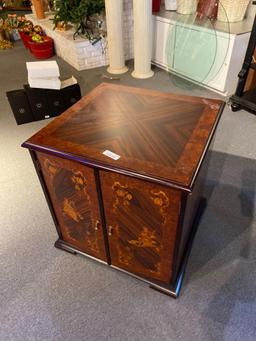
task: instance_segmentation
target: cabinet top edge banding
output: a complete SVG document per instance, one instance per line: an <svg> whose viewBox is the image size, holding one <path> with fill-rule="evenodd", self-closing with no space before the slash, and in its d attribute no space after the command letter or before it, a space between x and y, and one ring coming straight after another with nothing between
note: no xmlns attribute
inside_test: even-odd
<svg viewBox="0 0 256 341"><path fill-rule="evenodd" d="M117 173L144 180L150 182L156 183L162 185L175 189L180 190L188 194L189 194L193 191L188 187L186 187L173 182L165 181L165 179L157 178L142 174L133 172L126 169L120 169L112 167L108 165L100 164L92 160L81 158L75 155L63 153L57 150L52 149L45 147L34 145L28 142L24 142L21 146L35 152L39 152L57 156L58 157L78 162L78 163L100 170L108 171Z"/></svg>

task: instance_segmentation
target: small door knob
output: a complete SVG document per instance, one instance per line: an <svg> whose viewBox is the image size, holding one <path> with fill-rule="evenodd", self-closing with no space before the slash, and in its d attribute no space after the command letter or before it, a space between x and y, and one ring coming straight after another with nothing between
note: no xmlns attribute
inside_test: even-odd
<svg viewBox="0 0 256 341"><path fill-rule="evenodd" d="M100 225L100 221L98 220L96 220L95 225L95 231L97 231L99 229Z"/></svg>
<svg viewBox="0 0 256 341"><path fill-rule="evenodd" d="M111 236L113 235L113 226L109 226L108 231L108 235Z"/></svg>

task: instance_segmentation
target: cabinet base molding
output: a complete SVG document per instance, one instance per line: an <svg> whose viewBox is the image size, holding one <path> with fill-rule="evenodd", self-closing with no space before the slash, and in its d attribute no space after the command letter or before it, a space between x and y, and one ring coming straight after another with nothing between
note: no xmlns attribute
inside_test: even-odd
<svg viewBox="0 0 256 341"><path fill-rule="evenodd" d="M55 243L54 246L59 249L66 251L69 253L73 254L74 255L78 254L77 253L77 252L74 248L64 244L62 242L59 238Z"/></svg>
<svg viewBox="0 0 256 341"><path fill-rule="evenodd" d="M74 255L79 254L87 257L101 263L105 265L108 265L108 263L101 260L85 253L84 252L77 249L71 245L60 239L59 239L55 242L54 246L59 249L65 251L66 251Z"/></svg>

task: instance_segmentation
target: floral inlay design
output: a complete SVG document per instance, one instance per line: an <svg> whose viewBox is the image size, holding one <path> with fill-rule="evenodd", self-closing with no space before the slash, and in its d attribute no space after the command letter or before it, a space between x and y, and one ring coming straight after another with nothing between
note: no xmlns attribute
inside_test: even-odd
<svg viewBox="0 0 256 341"><path fill-rule="evenodd" d="M151 198L153 201L154 205L158 206L160 209L160 213L163 219L163 224L165 224L167 215L167 210L169 206L169 199L165 192L161 191L156 192L152 191L151 192L152 196Z"/></svg>
<svg viewBox="0 0 256 341"><path fill-rule="evenodd" d="M81 171L74 171L73 169L73 176L72 174L71 179L75 186L75 189L78 191L85 189L85 188L87 185L86 179Z"/></svg>
<svg viewBox="0 0 256 341"><path fill-rule="evenodd" d="M133 258L130 247L128 245L124 245L118 242L116 245L118 253L118 258L120 263L126 265L126 266L130 265ZM118 225L115 225L115 231L117 238L117 240L120 240L120 229Z"/></svg>
<svg viewBox="0 0 256 341"><path fill-rule="evenodd" d="M122 250L119 249L119 259L120 263L125 265L128 266L131 262L133 257L130 255L132 254L128 254L129 250L128 249L128 253L126 250L126 253L123 253Z"/></svg>
<svg viewBox="0 0 256 341"><path fill-rule="evenodd" d="M73 220L78 223L79 222L82 220L83 220L83 216L78 212L73 201L69 200L66 198L64 198L63 206L63 210L64 214L65 214Z"/></svg>
<svg viewBox="0 0 256 341"><path fill-rule="evenodd" d="M160 251L160 247L155 234L155 231L150 231L147 227L143 227L143 228L140 234L139 235L137 240L132 240L128 241L129 243L130 244L135 246L138 247L146 248L146 247L150 248L154 248L157 250L155 251Z"/></svg>
<svg viewBox="0 0 256 341"><path fill-rule="evenodd" d="M135 226L133 233L128 233L132 226L127 226L124 220L122 227L115 225L116 244L119 263L127 266L131 266L135 263L137 267L142 271L150 272L156 274L160 273L161 261L160 256L162 249L161 240L162 242L162 233L158 226L159 222L162 227L165 223L167 218L167 210L169 206L169 200L165 192L152 190L149 192L134 188L133 191L125 184L116 181L112 186L114 203L113 204L113 209L119 218L123 214L126 216L130 211L130 206L135 207L135 212L134 221L139 220L136 222L142 226ZM160 214L160 222L158 217L157 223L147 223L148 218L146 218L151 209L155 210L154 206L156 206ZM125 242L122 238L123 232L134 236L133 239L127 238ZM150 248L150 260L147 265L145 260ZM144 219L144 214L146 214L145 223L143 223Z"/></svg>
<svg viewBox="0 0 256 341"><path fill-rule="evenodd" d="M128 186L124 186L119 183L121 182L115 182L112 188L115 195L115 201L113 205L115 210L117 209L118 205L118 204L122 204L125 206L129 206L131 201L133 198L132 194L128 191Z"/></svg>
<svg viewBox="0 0 256 341"><path fill-rule="evenodd" d="M96 252L99 252L98 242L96 238L94 239L89 239L87 240L88 246L90 249Z"/></svg>
<svg viewBox="0 0 256 341"><path fill-rule="evenodd" d="M53 177L57 174L58 170L57 166L54 164L56 163L54 163L48 159L45 159L44 162L44 166L50 176Z"/></svg>

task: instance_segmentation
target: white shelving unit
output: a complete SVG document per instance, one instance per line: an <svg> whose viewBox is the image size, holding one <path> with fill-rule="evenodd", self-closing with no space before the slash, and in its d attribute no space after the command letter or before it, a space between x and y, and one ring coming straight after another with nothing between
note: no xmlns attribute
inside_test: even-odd
<svg viewBox="0 0 256 341"><path fill-rule="evenodd" d="M237 77L242 65L249 39L252 25L252 19L244 20L243 22L231 24L201 20L197 20L194 15L189 16L180 15L175 12L171 12L163 10L153 16L154 24L154 32L153 63L160 67L189 80L226 96L234 93L237 82Z"/></svg>

